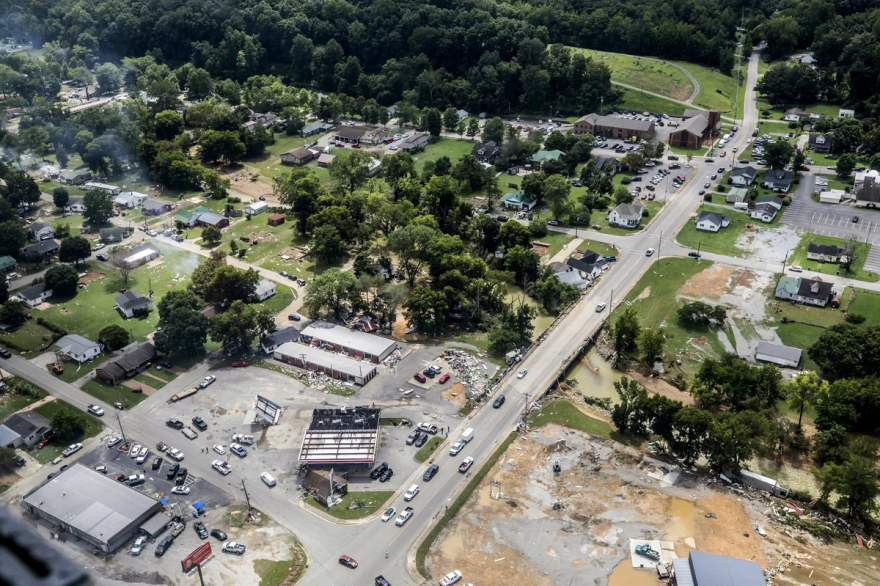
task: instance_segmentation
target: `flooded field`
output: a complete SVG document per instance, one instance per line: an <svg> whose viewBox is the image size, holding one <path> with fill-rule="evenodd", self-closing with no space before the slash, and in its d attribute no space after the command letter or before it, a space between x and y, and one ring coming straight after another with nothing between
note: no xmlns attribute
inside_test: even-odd
<svg viewBox="0 0 880 586"><path fill-rule="evenodd" d="M522 290L518 287L508 284L506 287L507 291L505 302L509 304L513 301L515 305L521 302L538 308L539 312L537 317L533 320L534 331L532 339L537 339L553 322L555 318L545 313L538 302L530 296L524 294Z"/></svg>
<svg viewBox="0 0 880 586"><path fill-rule="evenodd" d="M565 375L566 380L578 381L573 386L584 395L599 398L610 398L614 402L618 398L613 385L615 381L619 381L624 374L617 370L612 368L611 364L599 355L595 346L591 346L585 355L571 365Z"/></svg>

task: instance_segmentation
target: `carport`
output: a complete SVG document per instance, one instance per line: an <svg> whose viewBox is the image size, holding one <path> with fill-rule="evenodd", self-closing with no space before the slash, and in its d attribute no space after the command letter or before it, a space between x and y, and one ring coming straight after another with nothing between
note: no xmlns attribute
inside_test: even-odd
<svg viewBox="0 0 880 586"><path fill-rule="evenodd" d="M141 525L138 529L145 535L152 539L164 532L167 528L169 521L168 517L161 512L156 514Z"/></svg>

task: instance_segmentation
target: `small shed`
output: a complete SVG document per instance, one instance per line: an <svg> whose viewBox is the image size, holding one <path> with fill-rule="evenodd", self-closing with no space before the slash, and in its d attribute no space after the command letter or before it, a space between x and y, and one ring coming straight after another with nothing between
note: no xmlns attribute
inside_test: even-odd
<svg viewBox="0 0 880 586"><path fill-rule="evenodd" d="M783 345L762 341L758 343L756 354L756 360L775 364L786 367L797 368L800 363L802 354L802 350L797 348L790 347Z"/></svg>
<svg viewBox="0 0 880 586"><path fill-rule="evenodd" d="M268 210L268 204L263 201L256 201L249 204L245 207L245 213L251 215L251 216L260 214Z"/></svg>
<svg viewBox="0 0 880 586"><path fill-rule="evenodd" d="M285 223L285 216L281 214L273 214L268 217L267 221L268 225L273 226L278 226Z"/></svg>
<svg viewBox="0 0 880 586"><path fill-rule="evenodd" d="M328 167L331 162L335 159L334 155L326 153L322 153L318 158L317 162L318 166L324 168Z"/></svg>
<svg viewBox="0 0 880 586"><path fill-rule="evenodd" d="M347 480L343 477L344 473L320 470L310 470L305 480L304 484L317 501L327 506L332 492L333 497L338 498L347 494L348 490L348 485ZM331 490L331 474L332 476L332 491Z"/></svg>

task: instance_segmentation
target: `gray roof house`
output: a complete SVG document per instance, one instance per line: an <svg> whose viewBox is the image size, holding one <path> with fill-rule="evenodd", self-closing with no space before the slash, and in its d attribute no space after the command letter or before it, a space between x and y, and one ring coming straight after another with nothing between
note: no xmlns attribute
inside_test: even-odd
<svg viewBox="0 0 880 586"><path fill-rule="evenodd" d="M610 224L626 228L635 229L641 224L643 206L637 202L630 204L623 203L614 208L606 217Z"/></svg>
<svg viewBox="0 0 880 586"><path fill-rule="evenodd" d="M54 228L50 225L40 222L34 222L27 228L28 237L33 241L40 241L50 239L54 237Z"/></svg>
<svg viewBox="0 0 880 586"><path fill-rule="evenodd" d="M751 218L767 222L771 222L775 219L776 215L782 208L782 203L781 199L777 197L768 196L757 198L755 206L748 211Z"/></svg>
<svg viewBox="0 0 880 586"><path fill-rule="evenodd" d="M261 343L262 350L267 354L272 354L276 348L287 342L295 342L299 340L300 333L292 326L278 330L264 337Z"/></svg>
<svg viewBox="0 0 880 586"><path fill-rule="evenodd" d="M828 153L832 149L834 134L828 134L810 133L808 141L808 147L810 151L821 153Z"/></svg>
<svg viewBox="0 0 880 586"><path fill-rule="evenodd" d="M730 221L729 217L723 214L715 212L702 211L695 217L696 229L701 230L716 232L720 231L720 229L728 226Z"/></svg>
<svg viewBox="0 0 880 586"><path fill-rule="evenodd" d="M757 173L756 169L749 166L744 167L739 167L733 170L730 177L731 181L734 185L745 186L751 185L755 178Z"/></svg>
<svg viewBox="0 0 880 586"><path fill-rule="evenodd" d="M880 186L875 177L869 176L864 178L862 186L856 189L856 207L860 207L875 208L880 207Z"/></svg>
<svg viewBox="0 0 880 586"><path fill-rule="evenodd" d="M129 290L124 293L115 297L115 308L121 312L126 318L130 318L134 316L135 312L145 308L149 313L154 309L153 299L144 296L133 290Z"/></svg>
<svg viewBox="0 0 880 586"><path fill-rule="evenodd" d="M793 172L780 169L770 169L767 173L764 179L763 186L776 191L786 192L790 189L794 176Z"/></svg>
<svg viewBox="0 0 880 586"><path fill-rule="evenodd" d="M59 181L63 184L82 184L91 179L92 177L91 173L86 170L64 170L59 175Z"/></svg>
<svg viewBox="0 0 880 586"><path fill-rule="evenodd" d="M120 242L125 238L129 236L128 228L124 227L113 227L109 228L104 228L100 229L99 234L100 240L105 243L115 243Z"/></svg>
<svg viewBox="0 0 880 586"><path fill-rule="evenodd" d="M175 207L174 203L157 199L149 198L143 204L143 209L145 213L152 215L160 215L172 211Z"/></svg>
<svg viewBox="0 0 880 586"><path fill-rule="evenodd" d="M150 198L147 195L142 193L128 191L130 192L122 192L114 198L114 204L117 206L131 209L141 205Z"/></svg>
<svg viewBox="0 0 880 586"><path fill-rule="evenodd" d="M692 550L687 558L673 558L673 570L677 586L767 586L761 567L757 562Z"/></svg>
<svg viewBox="0 0 880 586"><path fill-rule="evenodd" d="M466 119L469 115L467 111L460 109L457 112L459 119L459 121L462 121Z"/></svg>
<svg viewBox="0 0 880 586"><path fill-rule="evenodd" d="M17 293L17 296L20 301L32 309L37 306L52 295L52 290L46 288L46 283L39 283L23 290Z"/></svg>
<svg viewBox="0 0 880 586"><path fill-rule="evenodd" d="M571 270L567 271L559 272L555 274L555 275L560 282L577 287L581 291L586 290L591 284L579 274L579 271Z"/></svg>
<svg viewBox="0 0 880 586"><path fill-rule="evenodd" d="M300 131L301 136L306 137L326 131L327 131L333 128L332 124L325 123L319 120L318 120L305 125Z"/></svg>
<svg viewBox="0 0 880 586"><path fill-rule="evenodd" d="M72 360L82 363L100 354L104 346L97 342L93 342L83 337L76 334L69 334L58 340L56 344L62 353Z"/></svg>
<svg viewBox="0 0 880 586"><path fill-rule="evenodd" d="M763 341L760 341L756 350L756 360L793 368L797 368L800 364L802 353L801 349L786 346Z"/></svg>
<svg viewBox="0 0 880 586"><path fill-rule="evenodd" d="M482 144L477 144L472 148L471 155L475 157L479 162L492 163L494 159L500 151L497 145L493 140Z"/></svg>
<svg viewBox="0 0 880 586"><path fill-rule="evenodd" d="M2 447L19 448L23 446L31 446L43 439L51 429L51 424L47 419L35 411L28 410L12 414L0 427L0 436L3 442Z"/></svg>
<svg viewBox="0 0 880 586"><path fill-rule="evenodd" d="M846 250L843 246L827 244L822 244L815 242L809 242L807 249L807 256L808 260L815 260L821 262L828 262L835 263L840 262L841 258Z"/></svg>
<svg viewBox="0 0 880 586"><path fill-rule="evenodd" d="M56 253L60 249L60 245L57 241L50 239L39 242L23 249L24 254L34 253L48 256Z"/></svg>
<svg viewBox="0 0 880 586"><path fill-rule="evenodd" d="M415 132L408 138L403 140L398 144L398 148L403 151L407 151L427 146L429 144L430 138L429 134L425 132Z"/></svg>

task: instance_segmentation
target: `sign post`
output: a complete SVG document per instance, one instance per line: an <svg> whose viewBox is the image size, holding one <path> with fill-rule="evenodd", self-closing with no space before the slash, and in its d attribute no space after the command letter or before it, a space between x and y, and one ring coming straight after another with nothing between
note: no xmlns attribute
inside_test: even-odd
<svg viewBox="0 0 880 586"><path fill-rule="evenodd" d="M183 573L189 573L195 565L199 575L201 585L204 586L204 581L201 570L201 564L211 557L213 556L210 542L204 542L181 561Z"/></svg>

